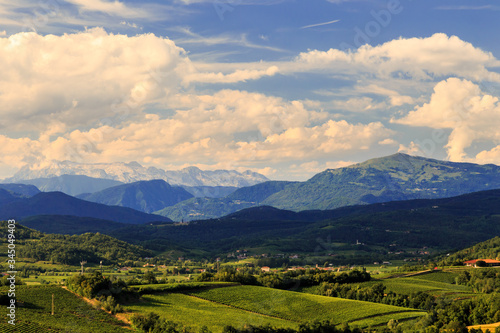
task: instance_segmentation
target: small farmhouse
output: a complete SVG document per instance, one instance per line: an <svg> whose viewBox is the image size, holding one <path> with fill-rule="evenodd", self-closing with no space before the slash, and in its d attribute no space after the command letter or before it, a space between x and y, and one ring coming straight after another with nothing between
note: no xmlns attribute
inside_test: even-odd
<svg viewBox="0 0 500 333"><path fill-rule="evenodd" d="M500 261L491 259L474 259L476 260L472 260L466 261L465 260L464 265L471 267L480 267L480 266L476 264L479 262L484 262L484 266L487 267L495 267L500 266Z"/></svg>

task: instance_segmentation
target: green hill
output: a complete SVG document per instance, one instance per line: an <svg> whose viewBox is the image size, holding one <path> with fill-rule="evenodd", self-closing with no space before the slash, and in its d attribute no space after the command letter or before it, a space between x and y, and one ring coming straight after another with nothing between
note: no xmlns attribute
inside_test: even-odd
<svg viewBox="0 0 500 333"><path fill-rule="evenodd" d="M264 206L249 208L218 219L192 222L186 225L152 225L129 226L109 233L115 237L130 242L135 242L156 250L176 249L193 250L202 250L213 255L219 255L240 248L263 248L282 253L305 252L326 255L339 250L334 243L347 244L345 250L351 253L351 257L342 259L351 263L361 263L371 259L363 258L362 253L378 256L389 251L419 249L425 246L447 251L463 248L488 239L493 235L500 235L500 189L469 194L451 198L404 201L347 207L326 211L306 211L297 213ZM352 245L358 241L365 244L361 246Z"/></svg>
<svg viewBox="0 0 500 333"><path fill-rule="evenodd" d="M466 261L476 259L493 259L500 260L500 237L497 236L493 238L457 252L445 257L441 262L446 265L456 264L460 264Z"/></svg>
<svg viewBox="0 0 500 333"><path fill-rule="evenodd" d="M254 186L242 188L223 198L191 199L156 212L177 221L197 220L220 217L234 212L238 210L261 205L267 205L282 209L297 211L310 210L327 210L348 206L416 199L430 199L451 197L474 192L500 188L500 167L493 165L480 165L468 163L457 163L442 161L398 153L390 156L374 159L347 167L325 171L304 182L280 182L274 181L262 183Z"/></svg>
<svg viewBox="0 0 500 333"><path fill-rule="evenodd" d="M310 323L315 321L330 320L338 324L347 323L353 323L358 327L385 325L391 318L402 321L423 316L424 312L416 310L380 304L313 295L254 286L230 286L190 291L182 293L168 293L143 296L144 302L127 306L128 309L145 313L152 311L158 313L163 319L177 321L198 331L203 324L215 333L220 333L225 325L231 325L240 328L246 325L254 325L261 326L270 325L276 327L297 329L300 324Z"/></svg>
<svg viewBox="0 0 500 333"><path fill-rule="evenodd" d="M28 333L57 332L90 333L102 332L111 333L122 333L131 332L125 324L104 311L96 309L91 305L69 291L59 286L16 286L16 300L18 303L16 309L16 325L14 326L7 323L7 317L0 321L0 332L7 333ZM54 297L54 315L51 315L52 307L52 297ZM9 288L1 287L0 292L6 292Z"/></svg>
<svg viewBox="0 0 500 333"><path fill-rule="evenodd" d="M331 209L344 206L401 200L450 197L478 191L500 188L500 167L493 165L479 165L467 163L453 163L398 153L390 156L374 159L348 167L324 171L305 182L291 185L267 198L262 203L279 208L297 211L311 209Z"/></svg>
<svg viewBox="0 0 500 333"><path fill-rule="evenodd" d="M87 233L80 235L73 235L45 234L41 232L30 229L17 223L15 232L16 238L16 255L20 258L25 258L34 259L38 261L51 261L62 264L77 265L83 259L91 263L98 263L103 259L107 264L121 262L125 260L137 260L142 257L154 256L152 252L139 246L130 244L109 236L97 233ZM0 234L4 235L7 234L7 228L4 222L0 227ZM0 246L6 247L6 243L7 237L3 237L0 241Z"/></svg>
<svg viewBox="0 0 500 333"><path fill-rule="evenodd" d="M279 181L269 181L255 185L241 188L226 196L221 198L193 198L179 203L173 206L164 208L154 213L164 216L176 221L186 221L197 220L221 217L235 212L242 209L257 206L271 195L282 190L295 182Z"/></svg>
<svg viewBox="0 0 500 333"><path fill-rule="evenodd" d="M18 221L21 224L29 228L35 229L45 233L60 233L72 235L77 234L81 234L89 232L99 232L103 233L122 228L127 225L125 224L96 218L72 216L66 215L40 215L36 216L31 216Z"/></svg>

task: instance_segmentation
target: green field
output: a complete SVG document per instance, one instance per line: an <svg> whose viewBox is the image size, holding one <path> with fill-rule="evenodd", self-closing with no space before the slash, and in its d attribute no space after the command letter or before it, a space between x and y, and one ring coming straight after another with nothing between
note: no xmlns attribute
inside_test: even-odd
<svg viewBox="0 0 500 333"><path fill-rule="evenodd" d="M346 322L359 321L364 318L382 316L386 314L394 314L392 318L399 319L402 313L413 312L413 317L419 316L424 313L410 309L380 304L313 295L281 290L254 286L239 286L190 292L189 294L215 302L250 311L284 319L299 323L303 323L315 320L331 320L338 324ZM384 323L387 321L380 321L376 324Z"/></svg>
<svg viewBox="0 0 500 333"><path fill-rule="evenodd" d="M32 333L47 332L61 332L84 333L104 332L108 333L130 332L130 330L125 328L124 323L103 311L95 309L90 305L70 292L58 286L16 286L16 301L25 303L23 307L18 306L16 309L16 325L13 326L7 323L7 317L4 315L4 320L0 321L0 332ZM55 313L51 316L52 295L54 296ZM5 291L5 286L0 290Z"/></svg>
<svg viewBox="0 0 500 333"><path fill-rule="evenodd" d="M361 327L384 325L391 319L403 320L423 316L424 312L410 309L380 304L319 296L255 286L232 286L222 287L216 288L207 288L195 290L186 290L182 293L167 293L142 296L145 301L126 306L127 311L143 313L155 312L165 319L181 323L196 330L205 325L214 332L221 332L225 325L232 325L236 327L242 327L246 324L257 325L268 325L285 328L298 328L299 323L305 323L317 320L332 320L338 324L349 322Z"/></svg>
<svg viewBox="0 0 500 333"><path fill-rule="evenodd" d="M180 293L169 293L160 295L147 295L143 296L144 302L126 306L126 310L136 313L143 313L154 312L168 320L180 323L197 331L204 325L214 332L221 332L224 326L229 325L236 327L242 327L246 324L261 325L269 325L277 327L288 328L297 328L298 325L294 322L276 318L269 317L261 314L234 308L226 305L208 301Z"/></svg>
<svg viewBox="0 0 500 333"><path fill-rule="evenodd" d="M434 295L451 294L469 294L472 292L470 288L462 285L453 284L458 273L440 271L438 272L433 272L425 274L408 277L388 278L389 279L376 280L359 284L361 286L369 286L378 283L383 283L387 292L393 292L399 294L410 294L414 292L428 292Z"/></svg>

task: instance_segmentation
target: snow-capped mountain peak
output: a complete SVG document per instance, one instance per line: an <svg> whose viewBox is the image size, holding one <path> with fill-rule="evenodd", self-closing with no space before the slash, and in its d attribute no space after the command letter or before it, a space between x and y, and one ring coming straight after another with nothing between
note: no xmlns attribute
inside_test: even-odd
<svg viewBox="0 0 500 333"><path fill-rule="evenodd" d="M145 167L135 161L127 163L120 162L110 163L97 163L93 164L79 163L68 161L54 161L50 164L39 168L35 167L26 166L22 168L11 178L4 180L8 182L19 182L23 180L28 180L42 178L48 178L66 175L84 175L89 177L115 180L126 183L142 180L162 179L172 185L197 186L229 186L238 187L249 186L270 180L263 175L249 170L242 173L234 170L224 170L204 171L194 166L185 168L181 170L164 170L154 167Z"/></svg>

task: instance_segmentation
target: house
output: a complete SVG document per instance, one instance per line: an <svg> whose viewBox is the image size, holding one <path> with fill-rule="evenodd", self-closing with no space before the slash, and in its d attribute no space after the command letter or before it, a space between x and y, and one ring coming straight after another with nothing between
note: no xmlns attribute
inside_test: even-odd
<svg viewBox="0 0 500 333"><path fill-rule="evenodd" d="M264 267L261 267L261 271L266 272L270 272L270 267L266 266L262 266Z"/></svg>
<svg viewBox="0 0 500 333"><path fill-rule="evenodd" d="M475 264L479 261L483 261L484 262L486 267L496 267L500 266L500 261L491 259L476 259L474 260L465 261L464 264L465 265L471 267L479 267Z"/></svg>

